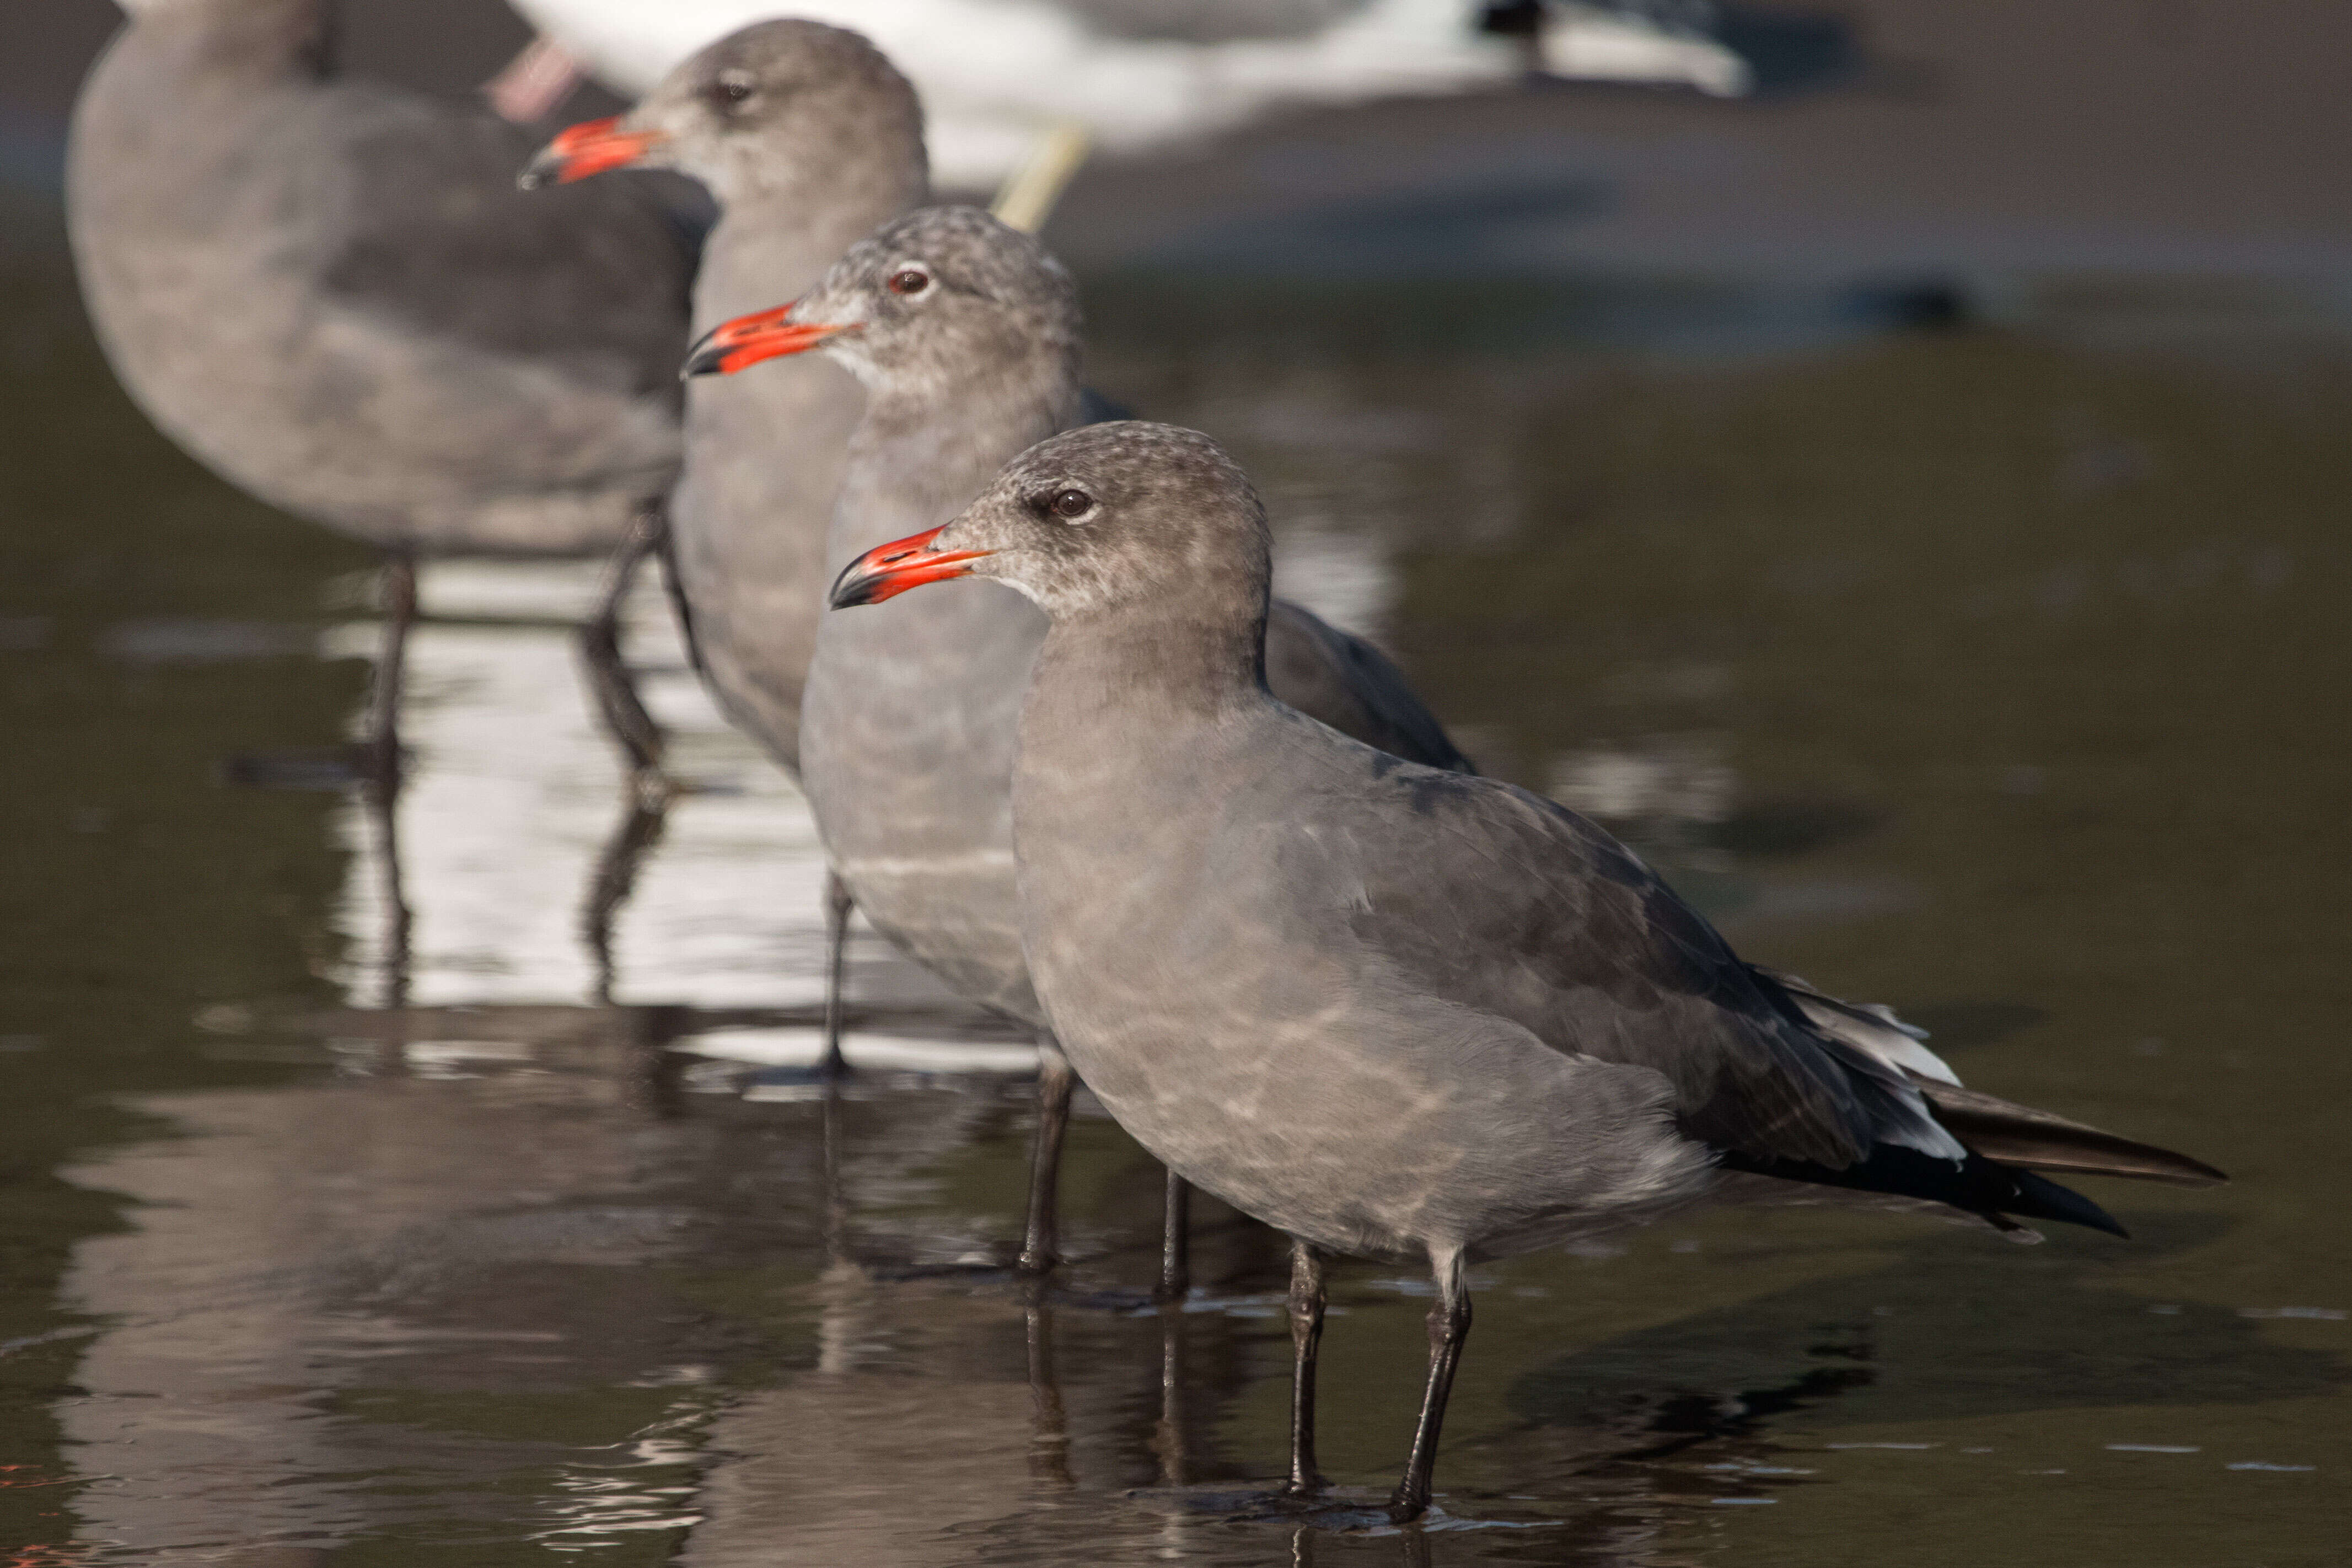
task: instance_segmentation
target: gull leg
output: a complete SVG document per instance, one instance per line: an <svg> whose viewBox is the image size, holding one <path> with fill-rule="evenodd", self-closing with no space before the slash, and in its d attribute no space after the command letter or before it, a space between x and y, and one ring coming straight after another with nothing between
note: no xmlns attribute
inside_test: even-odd
<svg viewBox="0 0 2352 1568"><path fill-rule="evenodd" d="M847 1070L842 1045L845 1013L845 951L848 920L855 902L839 874L828 869L826 886L826 982L824 997L824 1049L819 1069L827 1079L836 1078Z"/></svg>
<svg viewBox="0 0 2352 1568"><path fill-rule="evenodd" d="M667 740L637 692L620 653L621 618L638 569L646 558L660 550L667 529L667 514L659 501L643 507L610 559L596 609L580 629L579 643L593 695L604 727L621 749L630 768L633 784L640 795L666 793L667 785L660 771Z"/></svg>
<svg viewBox="0 0 2352 1568"><path fill-rule="evenodd" d="M1024 1245L1017 1266L1024 1273L1041 1274L1050 1271L1058 1260L1058 1169L1075 1082L1075 1073L1050 1031L1039 1031L1038 1119L1033 1152L1031 1182Z"/></svg>
<svg viewBox="0 0 2352 1568"><path fill-rule="evenodd" d="M1431 1479L1446 1404L1462 1350L1471 1325L1472 1312L1459 1248L1432 1251L1432 1264L1438 1297L1427 1318L1431 1350L1428 1379L1407 1468L1390 1500L1389 1512L1400 1523L1425 1513L1431 1498Z"/></svg>
<svg viewBox="0 0 2352 1568"><path fill-rule="evenodd" d="M1291 1410L1291 1452L1289 1479L1282 1489L1285 1495L1300 1498L1321 1490L1328 1483L1318 1471L1315 1455L1317 1364L1327 1302L1327 1263L1321 1253L1306 1241L1294 1237L1291 1242L1292 1268L1287 1305L1294 1348L1294 1383Z"/></svg>
<svg viewBox="0 0 2352 1568"><path fill-rule="evenodd" d="M1172 1169L1166 1170L1161 1271L1153 1299L1162 1303L1181 1302L1190 1289L1189 1254L1190 1184Z"/></svg>

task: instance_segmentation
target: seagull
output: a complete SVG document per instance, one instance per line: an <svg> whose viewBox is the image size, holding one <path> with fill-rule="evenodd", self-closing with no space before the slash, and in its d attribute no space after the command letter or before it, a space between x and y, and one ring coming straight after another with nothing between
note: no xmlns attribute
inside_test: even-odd
<svg viewBox="0 0 2352 1568"><path fill-rule="evenodd" d="M1118 421L1055 436L1021 455L953 521L870 550L845 567L831 595L836 608L881 604L915 586L972 575L1019 590L1052 619L1023 710L1012 798L1024 948L1041 1005L1070 1059L1108 1110L1171 1171L1293 1238L1293 1499L1315 1497L1314 1371L1330 1256L1423 1263L1434 1279L1427 1383L1405 1469L1387 1506L1399 1521L1425 1511L1446 1399L1471 1322L1469 1264L1617 1232L1750 1184L1829 1188L1943 1206L2012 1233L2037 1218L2124 1234L2105 1210L2043 1173L2106 1174L2203 1185L2224 1178L2203 1163L1960 1087L1949 1068L1885 1018L1748 963L1628 847L1562 805L1499 781L1405 763L1343 735L1279 700L1265 679L1270 541L1260 500L1241 469L1206 436L1158 425Z"/></svg>
<svg viewBox="0 0 2352 1568"><path fill-rule="evenodd" d="M996 587L966 595L943 614L822 618L801 710L800 779L835 870L856 906L879 931L966 995L1033 1026L1044 1023L1023 957L1009 812L1016 715L1046 619L1015 593ZM886 224L850 249L803 299L717 327L691 354L689 371L739 374L773 359L819 352L856 374L867 393L864 417L852 439L826 557L836 567L881 540L951 517L1026 446L1087 418L1077 368L1082 333L1075 281L1034 239L972 207L923 208ZM1391 754L1452 770L1469 766L1398 669L1374 647L1279 600L1260 637L1266 667L1284 700ZM1055 1169L1071 1082L1058 1050L1047 1047L1025 1266L1041 1270L1052 1261ZM1181 1225L1163 1261L1162 1293L1178 1293ZM756 468L776 459L756 441L724 456L728 462Z"/></svg>
<svg viewBox="0 0 2352 1568"><path fill-rule="evenodd" d="M383 548L390 562L386 628L370 725L371 770L380 782L396 776L399 685L418 557L469 554L566 556L608 553L658 504L680 461L677 368L689 335L686 295L700 239L698 225L646 185L632 182L534 201L513 189L530 139L486 110L451 106L336 71L324 0L140 0L83 87L72 121L67 185L69 232L84 299L109 361L131 396L169 437L215 472L264 501ZM609 714L625 678L608 668L598 683Z"/></svg>

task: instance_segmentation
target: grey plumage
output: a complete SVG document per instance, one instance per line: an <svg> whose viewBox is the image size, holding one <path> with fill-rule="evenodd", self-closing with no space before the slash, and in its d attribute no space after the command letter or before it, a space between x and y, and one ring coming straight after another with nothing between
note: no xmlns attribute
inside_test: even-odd
<svg viewBox="0 0 2352 1568"><path fill-rule="evenodd" d="M100 339L127 389L166 434L230 480L274 504L391 549L415 552L579 553L609 548L673 479L679 457L678 399L670 381L687 338L686 292L698 237L657 194L634 182L531 197L513 189L530 142L496 118L335 74L322 0L163 0L136 14L94 69L76 109L68 166L68 218L85 296Z"/></svg>
<svg viewBox="0 0 2352 1568"><path fill-rule="evenodd" d="M1396 1511L1425 1507L1439 1418L1469 1316L1462 1265L1650 1219L1709 1195L1719 1169L1945 1201L2005 1226L2013 1213L2114 1227L2095 1204L1989 1154L2034 1138L2033 1165L2179 1180L2220 1180L2200 1163L1966 1091L1892 1019L1748 965L1629 850L1565 807L1505 784L1401 763L1281 703L1264 681L1269 544L1262 509L1244 475L1205 437L1157 426L1117 423L1055 437L1025 453L945 530L854 564L837 598L872 597L895 572L916 583L959 570L1020 588L1053 617L1022 717L1013 807L1026 954L1050 1023L1097 1096L1146 1148L1194 1183L1319 1251L1429 1260L1438 1282L1430 1387Z"/></svg>
<svg viewBox="0 0 2352 1568"><path fill-rule="evenodd" d="M869 921L967 994L1017 1017L1040 1020L1021 953L1008 806L1017 714L1030 664L1047 630L1045 617L1009 590L982 587L954 603L824 620L805 696L803 782L834 864ZM1008 458L1080 418L1080 318L1072 280L1035 242L971 208L931 208L897 219L852 248L791 314L793 322L847 326L823 346L866 384L867 412L855 437L827 557L835 569L877 543L944 521L983 488ZM1466 766L1391 663L1367 646L1286 604L1268 624L1268 656L1287 699L1357 732L1444 766ZM892 280L915 270L930 281L912 295L895 292Z"/></svg>
<svg viewBox="0 0 2352 1568"><path fill-rule="evenodd" d="M677 67L614 129L646 142L636 163L675 170L702 182L720 209L692 289L695 331L789 299L815 282L841 252L887 217L922 200L929 187L920 108L908 81L859 34L790 18L756 24L717 41ZM789 769L799 770L803 694L822 605L825 534L842 475L843 455L863 404L856 383L837 367L810 356L751 377L698 379L688 384L685 418L686 468L669 503L672 563L699 667L723 711Z"/></svg>

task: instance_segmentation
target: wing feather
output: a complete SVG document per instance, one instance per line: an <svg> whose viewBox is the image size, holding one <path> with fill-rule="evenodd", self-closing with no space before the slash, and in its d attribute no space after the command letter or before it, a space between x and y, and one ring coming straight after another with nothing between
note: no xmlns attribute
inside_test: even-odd
<svg viewBox="0 0 2352 1568"><path fill-rule="evenodd" d="M1558 1049L1659 1071L1674 1087L1677 1117L1689 1134L1721 1149L1841 1170L1885 1141L1955 1160L1962 1153L1898 1070L1821 1037L1795 1005L1769 989L1707 922L1632 852L1596 826L1556 804L1499 782L1408 766L1385 758L1374 763L1380 804L1355 836L1319 836L1299 854L1349 857L1348 875L1366 894L1349 916L1356 935L1420 988L1512 1018Z"/></svg>

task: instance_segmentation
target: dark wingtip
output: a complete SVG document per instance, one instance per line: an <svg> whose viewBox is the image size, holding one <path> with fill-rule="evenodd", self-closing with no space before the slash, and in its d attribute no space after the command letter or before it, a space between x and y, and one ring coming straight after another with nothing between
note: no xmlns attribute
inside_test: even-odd
<svg viewBox="0 0 2352 1568"><path fill-rule="evenodd" d="M2016 1187L2015 1198L2002 1206L2008 1213L2077 1225L2128 1240L2131 1233L2102 1207L2081 1194L2032 1172L2021 1170L2010 1172Z"/></svg>

